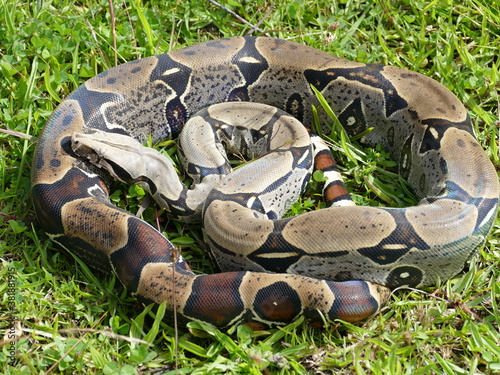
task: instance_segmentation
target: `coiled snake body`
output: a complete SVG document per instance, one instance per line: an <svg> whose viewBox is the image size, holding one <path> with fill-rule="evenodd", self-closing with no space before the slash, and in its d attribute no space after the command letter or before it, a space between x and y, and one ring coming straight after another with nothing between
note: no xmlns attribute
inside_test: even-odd
<svg viewBox="0 0 500 375"><path fill-rule="evenodd" d="M360 320L379 310L391 288L403 285L426 286L455 275L487 236L497 215L499 184L495 169L473 135L468 114L459 100L438 82L419 74L393 67L350 62L299 44L270 38L238 37L208 42L118 66L91 79L60 104L51 117L39 141L33 162L32 193L38 219L51 239L81 257L87 264L104 271L114 270L123 284L146 302L167 303L167 307L188 319L205 321L220 326L241 322L260 324L285 324L301 313L314 320L339 318L349 321ZM416 207L384 208L339 205L280 220L285 209L301 190L317 157L323 153L321 144L299 129L288 114L308 125L311 121L311 104L318 104L310 85L321 91L350 136L374 128L363 137L368 144L382 144L399 164L399 172L407 180L421 201ZM192 222L203 215L205 238L224 272L210 275L195 275L169 241L147 223L111 204L101 167L120 180L142 184L173 216ZM154 142L177 134L190 117L194 121L183 133L183 158L197 185L189 190L180 182L174 169L158 152L141 146L150 136ZM266 156L232 173L221 151L221 143ZM262 115L256 115L250 104L242 103L235 112L224 106L209 108L202 119L194 113L213 104L236 101L262 103L283 109L286 113L259 106ZM265 120L265 127L244 127L257 116Z"/></svg>

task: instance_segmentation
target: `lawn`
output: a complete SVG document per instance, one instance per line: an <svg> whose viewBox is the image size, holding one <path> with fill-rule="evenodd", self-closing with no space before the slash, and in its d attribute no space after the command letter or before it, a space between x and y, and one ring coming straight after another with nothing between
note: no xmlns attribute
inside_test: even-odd
<svg viewBox="0 0 500 375"><path fill-rule="evenodd" d="M142 306L122 289L115 277L97 277L72 254L60 251L43 232L37 222L30 197L31 160L36 140L53 109L85 80L117 64L212 39L238 35L267 35L303 43L350 60L392 65L418 71L443 83L468 107L478 139L499 171L500 4L498 0L315 1L291 0L240 2L228 0L220 7L208 1L139 0L125 1L0 0L0 239L0 290L2 298L0 365L4 374L146 374L487 374L500 373L500 219L483 249L475 255L462 273L440 285L422 290L401 289L394 292L382 313L363 323L351 324L339 321L318 330L299 320L284 328L253 332L244 326L219 331L207 325L196 323L177 327L162 320L164 307ZM363 161L355 166L339 151L337 156L346 173L347 184L360 204L385 205L412 203L411 193L404 197L405 185L384 168L392 164L382 149L362 150ZM178 246L194 269L208 273L216 272L200 241L200 230L170 222L167 235ZM141 188L116 184L112 198L116 204L136 213L145 198ZM318 203L315 194L293 207L298 212ZM142 216L154 224L158 211L152 204ZM168 142L161 146L173 154L176 145Z"/></svg>

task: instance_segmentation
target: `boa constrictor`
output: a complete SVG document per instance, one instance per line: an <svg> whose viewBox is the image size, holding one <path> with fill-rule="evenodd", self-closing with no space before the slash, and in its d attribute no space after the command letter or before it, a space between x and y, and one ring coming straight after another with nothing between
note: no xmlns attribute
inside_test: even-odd
<svg viewBox="0 0 500 375"><path fill-rule="evenodd" d="M169 309L188 319L205 321L220 326L242 322L261 324L285 324L301 313L314 320L327 319L360 320L378 311L388 296L389 287L430 285L456 275L473 252L484 243L498 212L499 184L496 171L475 138L466 109L452 93L431 78L395 67L350 62L296 43L264 37L235 37L201 44L117 66L87 81L56 108L36 146L32 177L32 194L38 219L50 238L94 267L107 272L113 269L124 286L147 302L166 303ZM286 207L305 177L295 176L294 168L303 169L308 176L312 158L322 155L322 146L308 141L270 115L263 116L271 124L267 130L249 129L237 132L238 124L222 124L225 116L210 113L187 131L184 153L198 152L186 162L198 185L190 190L180 183L173 167L155 152L139 145L150 137L155 142L177 134L196 112L215 103L236 101L262 103L282 109L307 125L311 123L313 104L318 104L310 85L321 91L350 136L374 128L362 138L369 144L384 146L398 163L400 172L421 200L417 207L391 208L349 206L331 207L280 220L283 209L274 207ZM103 167L116 178L141 183L172 215L190 220L203 209L205 238L217 257L223 272L210 275L196 275L168 240L150 225L110 203L106 178L98 167ZM259 159L266 177L259 177L261 167L237 170L220 181L203 207L197 197L206 195L219 178L229 172L224 157L210 152L221 147L217 138L250 148L259 143L259 154L283 145L281 150ZM275 129L285 129L291 141L274 143ZM219 133L204 146L205 131ZM249 110L248 117L259 117ZM276 118L287 117L281 111Z"/></svg>

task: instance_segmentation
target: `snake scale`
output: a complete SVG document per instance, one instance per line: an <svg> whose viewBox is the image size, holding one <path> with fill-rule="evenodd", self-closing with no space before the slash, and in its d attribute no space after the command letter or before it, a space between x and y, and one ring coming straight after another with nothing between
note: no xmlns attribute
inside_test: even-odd
<svg viewBox="0 0 500 375"><path fill-rule="evenodd" d="M474 136L467 110L448 89L426 76L395 67L351 62L297 43L264 37L235 37L203 43L114 67L87 81L60 104L50 118L38 142L32 169L32 196L39 221L52 241L80 256L88 265L105 272L114 270L125 287L147 303L167 303L167 309L188 320L199 320L222 326L243 322L256 325L285 324L301 314L314 321L341 319L351 322L361 320L380 310L392 288L405 285L420 288L454 276L485 241L498 212L499 182L495 169ZM284 211L301 191L315 164L321 169L325 149L317 138L293 123L297 120L309 127L312 117L311 106L318 102L310 86L315 86L323 95L350 136L365 132L362 140L370 145L381 144L398 163L399 172L409 183L420 201L417 206L402 208L365 207L339 204L293 217L280 218ZM192 223L202 217L205 238L223 272L209 275L196 275L165 236L139 218L114 206L109 200L108 177L141 184L173 216ZM176 135L185 127L181 134L181 156L195 183L190 189L181 183L173 166L159 152L141 145L150 137L154 143ZM221 145L263 157L231 173ZM241 102L237 110L226 109L226 102ZM335 173L335 166L327 161L322 170ZM249 125L256 117L264 121L265 125ZM343 187L333 179L329 188Z"/></svg>

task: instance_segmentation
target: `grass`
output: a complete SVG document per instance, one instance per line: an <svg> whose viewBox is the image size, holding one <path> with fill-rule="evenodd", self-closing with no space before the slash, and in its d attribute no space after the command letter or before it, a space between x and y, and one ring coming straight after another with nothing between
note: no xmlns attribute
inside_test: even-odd
<svg viewBox="0 0 500 375"><path fill-rule="evenodd" d="M422 290L398 290L380 315L359 325L338 322L318 331L299 321L278 331L252 332L242 325L223 332L195 322L176 331L162 320L163 307L143 307L121 289L114 277L97 278L73 256L58 251L37 224L29 194L30 163L37 135L58 103L85 80L118 63L220 37L246 34L252 29L226 11L206 1L114 1L115 30L107 1L72 2L67 0L38 1L0 0L0 128L11 133L0 133L0 289L2 300L0 364L5 374L59 373L68 374L137 374L141 373L194 374L491 374L500 372L500 225L498 221L486 246L476 255L463 273L439 286ZM227 0L224 5L271 36L298 41L348 59L400 66L424 73L448 86L469 108L478 138L496 166L500 166L498 147L500 12L499 0L425 1L316 1L290 0L242 2ZM356 201L366 204L410 204L411 198L397 177L383 169L392 166L382 149L355 151L356 163L339 154ZM192 267L204 272L215 272L202 248L199 232L170 223L168 236L181 246ZM139 188L116 186L113 201L135 212L144 197ZM299 211L317 203L313 195L294 208ZM143 217L154 223L157 211L149 206Z"/></svg>

